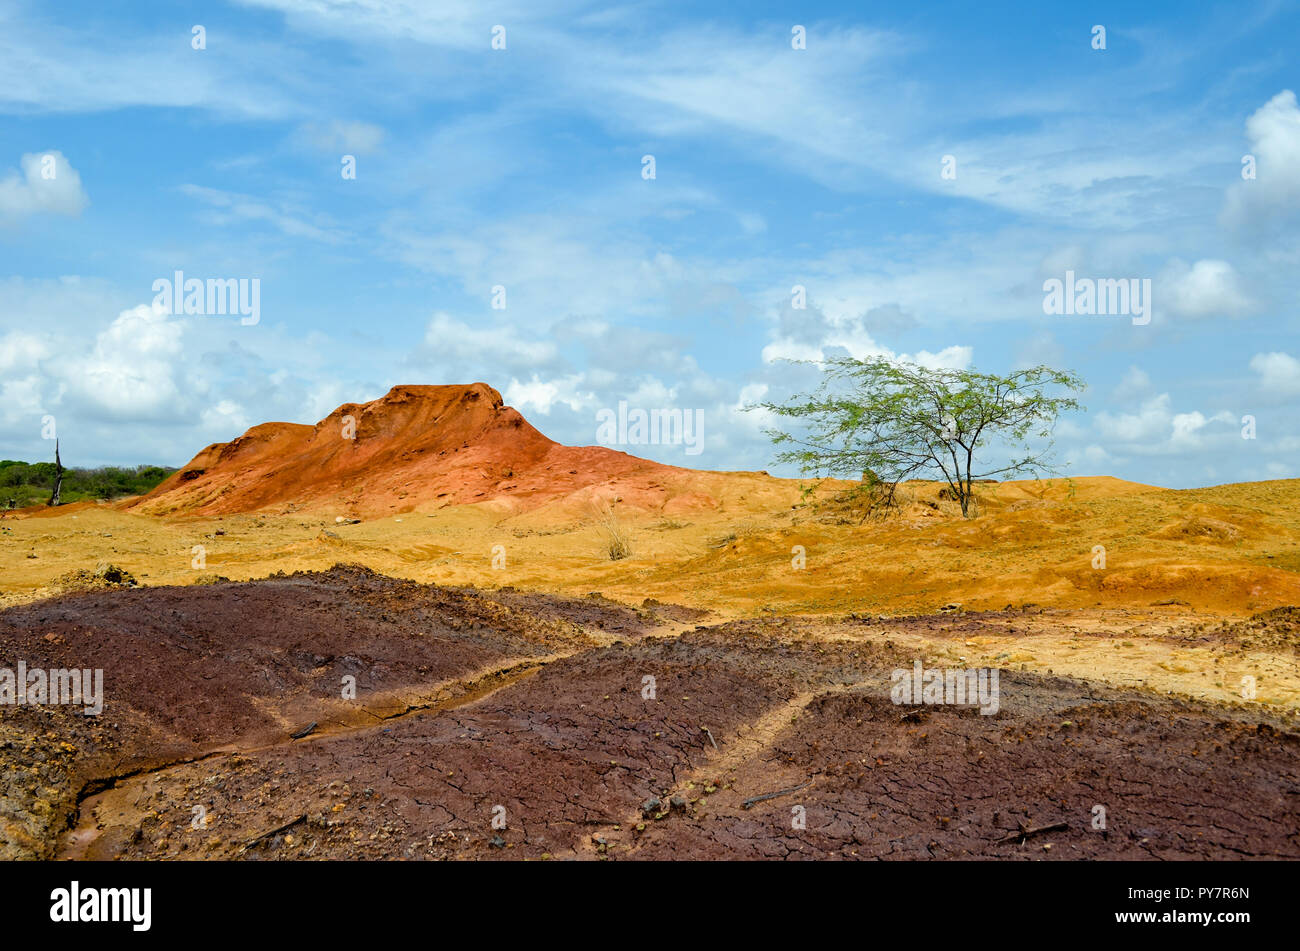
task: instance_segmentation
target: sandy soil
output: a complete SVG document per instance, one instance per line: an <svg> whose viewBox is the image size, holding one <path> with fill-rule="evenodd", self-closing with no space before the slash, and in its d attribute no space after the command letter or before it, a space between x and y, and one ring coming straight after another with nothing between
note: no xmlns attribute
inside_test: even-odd
<svg viewBox="0 0 1300 951"><path fill-rule="evenodd" d="M0 651L24 651L32 665L103 665L109 706L100 718L53 707L0 708L4 775L0 796L0 849L8 857L161 858L1046 858L1300 857L1300 736L1282 708L1241 700L1207 702L1021 669L1008 653L1058 627L1061 617L1015 611L894 618L771 618L724 622L691 609L651 602L634 609L596 598L460 591L396 581L357 568L248 583L85 593L0 612ZM1001 655L1001 708L991 717L969 707L895 705L888 692L893 668L955 665L974 650ZM1245 639L1295 650L1300 634L1294 615L1284 613L1245 624L1188 633L1199 649L1235 664ZM1072 637L1114 651L1127 635L1094 619ZM356 676L356 697L342 696L338 685Z"/></svg>
<svg viewBox="0 0 1300 951"><path fill-rule="evenodd" d="M1051 625L1035 633L1021 624L1013 663L1212 698L1239 695L1242 676L1256 676L1264 702L1294 707L1300 680L1293 657L1254 650L1225 661L1205 645L1169 636L1194 626L1300 603L1300 479L1179 492L1107 479L1077 479L1074 484L1010 483L988 487L979 519L962 520L930 484L911 484L904 514L886 521L866 521L834 506L800 507L799 484L755 475L728 476L716 509L675 517L613 504L633 555L614 562L605 553L609 535L592 509L573 499L515 514L500 503L454 506L343 525L332 512L158 519L114 506L85 504L0 520L0 603L15 604L81 587L82 579L58 580L108 563L126 568L144 585L185 585L358 563L393 577L443 584L585 595L593 591L631 605L648 598L704 609L723 619L793 614L848 615L935 613L955 603L962 610L1058 611ZM1094 629L1128 636L1104 647L1084 635ZM1003 652L977 644L963 652L982 663ZM1106 547L1105 569L1093 568L1095 544ZM202 547L205 568L195 568L195 546ZM803 546L805 568L796 568L797 546Z"/></svg>
<svg viewBox="0 0 1300 951"><path fill-rule="evenodd" d="M909 484L901 514L869 521L829 499L805 505L798 484L757 474L692 474L690 505L628 492L616 478L525 508L506 498L362 518L346 506L206 516L150 516L129 505L83 505L7 514L0 522L0 659L106 667L113 715L89 719L60 710L1 707L0 851L23 856L669 857L1297 856L1295 735L1300 719L1299 589L1300 480L1174 492L1105 478L986 486L977 520L962 520L933 484ZM920 658L929 666L1000 668L1009 700L996 718L936 706L903 721L888 698L888 670ZM116 591L94 573L110 563L131 573L143 587ZM368 686L361 703L338 701L338 679L349 671ZM662 703L644 706L639 676L658 670ZM607 506L632 555L611 561ZM1029 830L1066 821L1067 828L998 843L1024 823ZM1097 803L1115 818L1106 835L1089 824ZM799 791L744 807L745 798L800 785ZM494 804L513 818L503 831L487 825ZM201 837L189 825L195 804L210 816ZM790 828L793 806L806 808L806 830ZM314 722L307 739L287 737Z"/></svg>
<svg viewBox="0 0 1300 951"><path fill-rule="evenodd" d="M506 501L443 506L354 523L345 509L162 519L107 505L80 504L0 518L0 595L8 603L56 592L55 579L108 561L130 570L143 584L188 584L220 576L242 581L282 570L324 569L336 563L362 563L384 573L419 581L585 594L592 589L630 601L659 596L739 616L765 612L928 612L958 601L965 609L998 609L1025 604L1067 608L1131 608L1171 616L1195 612L1241 617L1271 607L1300 603L1300 479L1174 492L1101 477L1054 483L1019 482L985 487L978 519L962 520L933 484L909 484L908 503L900 517L862 522L854 512L800 505L800 484L756 474L704 474L714 479L710 506L685 514L633 507L605 488L618 526L630 538L631 557L610 561L607 534L587 492L520 513ZM1105 568L1093 568L1096 546L1105 548ZM194 569L195 546L203 548L205 568ZM794 566L802 547L805 568Z"/></svg>

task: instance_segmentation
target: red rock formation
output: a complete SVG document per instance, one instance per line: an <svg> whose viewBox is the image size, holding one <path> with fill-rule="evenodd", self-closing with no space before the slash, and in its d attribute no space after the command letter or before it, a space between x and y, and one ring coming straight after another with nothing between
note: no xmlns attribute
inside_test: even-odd
<svg viewBox="0 0 1300 951"><path fill-rule="evenodd" d="M561 498L590 486L609 484L627 488L658 508L673 494L664 487L668 474L695 475L690 470L678 469L602 447L567 447L545 437L486 384L396 387L372 403L345 403L316 425L265 422L235 440L206 447L182 469L130 507L149 514L220 514L266 510L338 508L359 515L379 515L441 506L509 498L517 510Z"/></svg>

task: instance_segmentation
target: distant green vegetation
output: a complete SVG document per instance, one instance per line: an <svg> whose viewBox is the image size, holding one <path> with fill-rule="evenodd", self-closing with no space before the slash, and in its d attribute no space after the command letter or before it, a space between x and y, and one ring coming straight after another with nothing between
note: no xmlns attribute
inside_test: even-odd
<svg viewBox="0 0 1300 951"><path fill-rule="evenodd" d="M177 470L155 466L144 465L136 467L64 468L60 502L64 504L78 501L102 499L106 500L147 493ZM48 503L53 488L56 469L54 462L28 463L4 459L0 464L0 509Z"/></svg>

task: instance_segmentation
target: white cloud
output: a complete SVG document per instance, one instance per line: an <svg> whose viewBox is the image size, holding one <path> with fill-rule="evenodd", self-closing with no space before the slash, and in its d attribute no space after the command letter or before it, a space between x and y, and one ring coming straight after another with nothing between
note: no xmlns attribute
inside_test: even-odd
<svg viewBox="0 0 1300 951"><path fill-rule="evenodd" d="M663 407L670 407L678 404L678 387L668 385L658 378L650 377L641 380L635 388L628 393L625 397L630 405L646 408Z"/></svg>
<svg viewBox="0 0 1300 951"><path fill-rule="evenodd" d="M1276 394L1287 395L1300 393L1300 361L1284 352L1257 353L1250 361L1249 366L1259 377L1259 383L1261 387Z"/></svg>
<svg viewBox="0 0 1300 951"><path fill-rule="evenodd" d="M265 118L297 110L284 98L287 90L298 87L301 77L322 66L293 44L272 45L242 32L227 33L208 23L208 50L193 50L189 26L165 18L163 28L151 34L132 33L121 19L113 30L97 27L92 17L66 17L30 4L7 4L0 8L0 109L73 113L138 106L207 108L220 113ZM16 8L33 7L31 15ZM285 76L293 76L297 82L285 83Z"/></svg>
<svg viewBox="0 0 1300 951"><path fill-rule="evenodd" d="M20 378L7 378L0 386L0 399L3 403L3 409L0 409L0 418L4 419L7 426L16 426L24 419L30 428L30 434L35 434L37 418L43 411L42 390L44 380L36 374Z"/></svg>
<svg viewBox="0 0 1300 951"><path fill-rule="evenodd" d="M235 433L245 431L253 425L266 420L251 420L245 407L231 400L220 400L214 405L203 409L201 415L203 426L209 430L224 431ZM329 410L318 414L323 418ZM330 410L341 404L337 403Z"/></svg>
<svg viewBox="0 0 1300 951"><path fill-rule="evenodd" d="M1099 413L1095 421L1096 428L1103 436L1120 442L1129 443L1158 439L1168 434L1172 416L1170 395L1164 392L1148 400L1135 412L1114 414L1107 412Z"/></svg>
<svg viewBox="0 0 1300 951"><path fill-rule="evenodd" d="M638 234L630 234L611 223L609 207L626 209L621 193L602 196L609 202L599 213L530 214L507 218L476 216L462 227L444 222L439 233L430 234L402 225L387 229L402 262L459 283L465 293L487 302L496 284L507 288L507 309L490 312L496 321L507 320L543 331L556 320L616 312L622 321L649 315L661 316L664 304L676 293L690 292L690 304L697 304L702 288L688 285L718 280L704 264L687 269L669 253L657 252Z"/></svg>
<svg viewBox="0 0 1300 951"><path fill-rule="evenodd" d="M59 150L25 154L20 158L21 172L12 173L0 180L0 220L21 218L40 213L77 216L89 203L79 175Z"/></svg>
<svg viewBox="0 0 1300 951"><path fill-rule="evenodd" d="M1081 455L1083 460L1095 466L1105 466L1110 465L1115 458L1102 447L1095 444L1086 446Z"/></svg>
<svg viewBox="0 0 1300 951"><path fill-rule="evenodd" d="M426 330L424 343L429 356L441 362L445 361L454 365L493 366L517 372L555 361L558 352L555 344L549 341L526 340L516 333L503 333L489 322L476 327L456 320L447 313L440 311L433 315Z"/></svg>
<svg viewBox="0 0 1300 951"><path fill-rule="evenodd" d="M51 356L52 350L46 340L36 334L14 331L0 338L0 418L8 428L27 424L33 434L36 430L36 417L43 412L42 395L47 380L41 370L41 362Z"/></svg>
<svg viewBox="0 0 1300 951"><path fill-rule="evenodd" d="M593 394L580 392L577 387L582 380L580 373L566 377L548 381L541 380L535 375L527 383L512 378L503 395L504 401L527 415L527 411L531 410L547 416L556 404L563 404L576 413L593 401Z"/></svg>
<svg viewBox="0 0 1300 951"><path fill-rule="evenodd" d="M249 196L191 184L179 186L182 192L203 202L215 210L208 214L208 220L215 224L224 225L242 221L264 221L289 236L306 238L336 245L345 239L345 235L332 227L332 223L322 219L314 223L307 220L304 214L284 206L274 207L259 199Z"/></svg>
<svg viewBox="0 0 1300 951"><path fill-rule="evenodd" d="M1255 304L1241 287L1241 280L1230 263L1220 260L1199 260L1189 267L1183 260L1173 259L1153 290L1154 303L1174 316L1195 319L1211 317L1237 317L1249 312Z"/></svg>
<svg viewBox="0 0 1300 951"><path fill-rule="evenodd" d="M753 436L767 429L776 428L781 419L768 409L756 406L768 397L770 388L767 383L755 382L743 385L740 389L737 400L728 407L731 426L740 432L747 432ZM755 408L747 410L751 405Z"/></svg>
<svg viewBox="0 0 1300 951"><path fill-rule="evenodd" d="M366 154L374 152L383 142L386 133L380 126L361 121L336 120L323 123L307 123L300 128L299 133L303 140L321 151L354 154Z"/></svg>
<svg viewBox="0 0 1300 951"><path fill-rule="evenodd" d="M445 48L488 49L491 25L499 23L508 25L507 41L514 30L532 35L538 16L546 12L553 18L566 18L582 5L573 1L541 5L525 2L500 2L493 5L491 19L486 19L481 4L472 0L445 0L432 4L419 0L239 0L245 5L280 10L297 27L307 27L353 40L361 33L381 36L412 38L422 43Z"/></svg>
<svg viewBox="0 0 1300 951"><path fill-rule="evenodd" d="M973 355L973 347L954 345L945 348L937 353L921 350L914 355L900 354L898 358L899 362L912 362L931 370L940 369L963 370L970 367Z"/></svg>
<svg viewBox="0 0 1300 951"><path fill-rule="evenodd" d="M106 329L98 333L91 353L70 359L63 376L70 395L88 405L97 407L107 416L135 419L171 416L183 405L182 384L177 377L179 357L183 348L184 326L182 320L156 313L151 306L141 305L121 313Z"/></svg>
<svg viewBox="0 0 1300 951"><path fill-rule="evenodd" d="M1223 440L1236 435L1237 417L1225 410L1208 416L1200 411L1173 412L1171 395L1163 392L1144 401L1135 412L1099 413L1095 420L1095 429L1105 439L1122 446L1128 453L1155 455L1206 450L1217 440Z"/></svg>
<svg viewBox="0 0 1300 951"><path fill-rule="evenodd" d="M378 397L395 381L384 377L382 385L350 377L349 367L375 365L373 352L350 340L330 371L322 371L321 359L328 342L286 336L284 329L263 325L245 328L236 320L156 314L148 303L126 308L104 320L104 302L119 295L97 280L66 277L54 280L0 280L0 322L7 321L15 329L0 333L0 458L45 459L49 448L41 438L42 416L54 415L68 464L141 463L181 464L206 444L233 439L253 424L275 419L314 423L341 402ZM318 413L313 403L322 374L344 395Z"/></svg>
<svg viewBox="0 0 1300 951"><path fill-rule="evenodd" d="M21 397L21 407L7 406L6 421L17 425L15 414L28 415L65 409L101 419L152 421L181 418L189 401L181 359L184 331L182 321L156 314L149 305L141 305L122 312L87 345L61 333L13 333L0 340L0 364L9 380L22 382L6 395Z"/></svg>
<svg viewBox="0 0 1300 951"><path fill-rule="evenodd" d="M1231 227L1246 230L1261 230L1300 211L1300 109L1294 91L1284 89L1249 117L1246 124L1249 153L1256 159L1256 179L1239 181L1228 191L1222 218Z"/></svg>
<svg viewBox="0 0 1300 951"><path fill-rule="evenodd" d="M1199 433L1204 429L1210 420L1197 410L1192 412L1175 414L1170 421L1172 433L1170 440L1171 444L1195 444ZM1220 414L1220 420L1230 422L1231 416L1224 418L1224 414Z"/></svg>
<svg viewBox="0 0 1300 951"><path fill-rule="evenodd" d="M831 351L842 349L855 359L861 360L882 357L893 362L915 364L931 369L967 369L970 365L974 354L971 346L951 345L935 353L923 349L913 354L897 352L876 342L858 323L841 327L833 327L816 342L799 341L789 336L783 336L766 345L762 350L762 359L766 364L782 360L820 361L830 356Z"/></svg>
<svg viewBox="0 0 1300 951"><path fill-rule="evenodd" d="M1152 386L1152 381L1146 372L1135 366L1131 366L1114 390L1112 396L1118 402L1127 402L1132 401L1148 393Z"/></svg>
<svg viewBox="0 0 1300 951"><path fill-rule="evenodd" d="M30 333L14 331L0 338L0 370L7 374L35 368L41 360L50 355L50 348L40 336Z"/></svg>
<svg viewBox="0 0 1300 951"><path fill-rule="evenodd" d="M734 405L734 409L741 409L745 407L762 401L769 391L769 386L765 383L757 382L746 384L740 388L737 400Z"/></svg>

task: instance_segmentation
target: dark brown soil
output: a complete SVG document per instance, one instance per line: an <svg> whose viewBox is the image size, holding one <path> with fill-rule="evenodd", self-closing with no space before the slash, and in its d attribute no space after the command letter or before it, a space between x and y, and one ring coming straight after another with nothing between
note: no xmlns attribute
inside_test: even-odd
<svg viewBox="0 0 1300 951"><path fill-rule="evenodd" d="M299 859L304 858L1300 858L1300 738L1258 706L1220 707L1021 672L1001 671L1001 710L992 717L965 706L903 707L890 702L890 672L915 660L890 640L889 628L975 632L992 622L988 615L913 619L773 619L706 626L698 613L651 601L633 609L602 599L448 589L393 580L353 567L328 572L197 587L113 591L69 597L0 611L0 666L105 668L106 707L98 718L64 707L0 706L0 857ZM340 695L344 676L356 677L356 699Z"/></svg>

